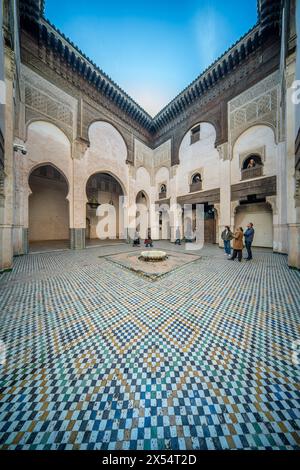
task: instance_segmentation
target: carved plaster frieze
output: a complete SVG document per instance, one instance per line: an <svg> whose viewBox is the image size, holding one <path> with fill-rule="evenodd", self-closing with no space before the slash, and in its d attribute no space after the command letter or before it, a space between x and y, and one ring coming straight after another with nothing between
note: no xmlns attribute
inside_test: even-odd
<svg viewBox="0 0 300 470"><path fill-rule="evenodd" d="M5 78L12 81L14 78L16 69L15 64L15 55L12 49L11 49L7 46L5 46L4 49L5 54L4 55L4 59L5 65L4 63L5 71Z"/></svg>
<svg viewBox="0 0 300 470"><path fill-rule="evenodd" d="M296 170L295 175L295 207L300 207L300 170Z"/></svg>
<svg viewBox="0 0 300 470"><path fill-rule="evenodd" d="M190 119L194 121L199 119L199 117L203 116L203 109L210 105L212 101L216 99L229 90L236 86L241 79L241 71L238 73L229 75L221 81L216 83L216 85L212 88L207 90L203 96L194 104L183 111L171 121L160 129L157 133L157 139L160 140L167 134L174 129L175 129L183 123L185 128L189 127L185 122ZM261 66L260 60L260 55L256 53L249 62L244 64L242 71L245 78L249 77L256 70ZM219 131L221 132L224 128L225 119L222 118ZM218 132L217 134L217 139L219 139Z"/></svg>
<svg viewBox="0 0 300 470"><path fill-rule="evenodd" d="M27 107L25 109L25 119L26 125L33 121L38 120L44 120L52 123L61 129L66 135L69 138L70 142L73 140L73 129L69 126L65 125L62 121L58 121L37 110Z"/></svg>
<svg viewBox="0 0 300 470"><path fill-rule="evenodd" d="M25 104L25 119L26 123L36 118L49 120L63 129L71 141L76 131L75 127L77 119L77 100L67 94L60 89L38 75L23 64L21 68L22 80L22 98Z"/></svg>
<svg viewBox="0 0 300 470"><path fill-rule="evenodd" d="M271 126L275 132L276 139L278 139L279 107L280 100L279 73L275 72L228 103L228 108L229 135L231 144L235 144L234 143L241 133L256 123L264 123Z"/></svg>
<svg viewBox="0 0 300 470"><path fill-rule="evenodd" d="M279 72L276 71L250 88L233 99L229 102L230 112L234 111L250 101L257 98L259 96L263 95L270 90L277 86L280 80Z"/></svg>
<svg viewBox="0 0 300 470"><path fill-rule="evenodd" d="M70 107L42 92L30 84L25 83L25 103L28 108L34 109L57 121L61 122L67 126L72 128L73 122L73 115L72 111Z"/></svg>
<svg viewBox="0 0 300 470"><path fill-rule="evenodd" d="M3 168L0 168L0 199L1 201L4 197L4 191L5 177L5 173ZM0 205L1 207L1 203L0 201Z"/></svg>

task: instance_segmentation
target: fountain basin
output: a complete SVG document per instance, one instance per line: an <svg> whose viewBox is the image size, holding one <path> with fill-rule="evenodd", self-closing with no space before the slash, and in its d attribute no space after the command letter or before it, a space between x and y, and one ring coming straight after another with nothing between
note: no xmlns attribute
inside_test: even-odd
<svg viewBox="0 0 300 470"><path fill-rule="evenodd" d="M149 251L143 251L140 256L139 259L145 261L149 262L149 261L153 262L157 262L166 260L168 257L166 253L166 252L158 250L153 250Z"/></svg>

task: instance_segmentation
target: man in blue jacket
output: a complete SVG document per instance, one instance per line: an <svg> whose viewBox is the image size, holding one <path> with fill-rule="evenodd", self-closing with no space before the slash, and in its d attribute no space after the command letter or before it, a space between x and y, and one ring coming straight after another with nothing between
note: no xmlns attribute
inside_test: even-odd
<svg viewBox="0 0 300 470"><path fill-rule="evenodd" d="M247 260L251 260L252 258L252 253L251 246L254 238L254 234L255 232L253 227L253 223L248 223L247 228L247 229L244 234L245 240L245 245L247 250L248 256L246 259Z"/></svg>

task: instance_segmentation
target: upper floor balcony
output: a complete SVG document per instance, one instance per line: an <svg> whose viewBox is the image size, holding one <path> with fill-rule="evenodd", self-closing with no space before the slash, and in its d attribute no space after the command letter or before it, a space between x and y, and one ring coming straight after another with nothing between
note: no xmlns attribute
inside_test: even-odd
<svg viewBox="0 0 300 470"><path fill-rule="evenodd" d="M262 165L258 165L253 167L244 169L241 170L241 179L244 180L250 179L262 176L263 174L263 167Z"/></svg>

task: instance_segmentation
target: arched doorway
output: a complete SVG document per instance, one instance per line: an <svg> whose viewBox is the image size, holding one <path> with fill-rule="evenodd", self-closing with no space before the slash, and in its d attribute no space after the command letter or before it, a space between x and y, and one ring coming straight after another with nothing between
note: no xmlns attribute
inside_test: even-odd
<svg viewBox="0 0 300 470"><path fill-rule="evenodd" d="M217 219L217 212L213 205L208 203L204 203L203 213L204 219L204 244L215 244L217 237L216 231ZM192 211L185 214L184 207L182 214L182 221L183 231L185 238L186 242L194 242L196 239L196 231L199 230L199 226L197 226L197 215L196 210L197 204L192 204Z"/></svg>
<svg viewBox="0 0 300 470"><path fill-rule="evenodd" d="M215 244L216 242L216 219L217 213L215 209L214 210L214 206L207 203L205 203L204 208L204 239L205 243L211 244Z"/></svg>
<svg viewBox="0 0 300 470"><path fill-rule="evenodd" d="M149 210L149 199L147 195L144 191L139 191L136 197L136 229L142 239L143 239L147 238L148 232L149 227L150 229Z"/></svg>
<svg viewBox="0 0 300 470"><path fill-rule="evenodd" d="M52 249L69 248L69 203L67 199L68 189L68 184L66 179L62 173L55 167L49 164L44 164L33 170L29 177L29 185L31 192L29 199L29 232L28 236L29 240L29 249L31 252L36 251L45 251Z"/></svg>
<svg viewBox="0 0 300 470"><path fill-rule="evenodd" d="M110 242L113 240L118 241L124 238L124 232L120 210L120 198L124 197L124 192L122 186L116 178L108 173L103 172L99 172L90 176L86 185L86 193L88 201L86 205L86 219L87 223L86 230L86 246ZM99 216L99 210L101 205L111 205L115 212L115 231L114 235L107 233L107 237L105 237L105 232L99 239L99 230L97 230L98 223L106 216ZM108 227L104 226L104 230L108 229Z"/></svg>

